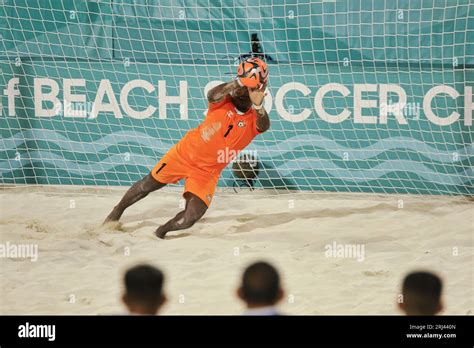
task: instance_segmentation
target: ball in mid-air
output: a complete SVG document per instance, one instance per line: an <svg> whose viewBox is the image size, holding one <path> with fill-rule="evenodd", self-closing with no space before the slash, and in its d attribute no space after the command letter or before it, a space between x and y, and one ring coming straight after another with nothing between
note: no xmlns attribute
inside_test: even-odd
<svg viewBox="0 0 474 348"><path fill-rule="evenodd" d="M245 86L251 88L259 88L264 85L267 80L268 76L268 68L266 63L258 57L253 57L241 62L238 67L237 75L241 83Z"/></svg>

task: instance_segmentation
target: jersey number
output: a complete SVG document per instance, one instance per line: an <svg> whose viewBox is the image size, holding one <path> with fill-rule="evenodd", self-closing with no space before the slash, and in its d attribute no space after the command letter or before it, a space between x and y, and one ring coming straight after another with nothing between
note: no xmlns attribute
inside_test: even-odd
<svg viewBox="0 0 474 348"><path fill-rule="evenodd" d="M160 167L155 173L158 174L166 165L166 163L163 163Z"/></svg>
<svg viewBox="0 0 474 348"><path fill-rule="evenodd" d="M232 124L228 126L228 129L224 135L224 138L227 137L231 130L232 130L233 126Z"/></svg>

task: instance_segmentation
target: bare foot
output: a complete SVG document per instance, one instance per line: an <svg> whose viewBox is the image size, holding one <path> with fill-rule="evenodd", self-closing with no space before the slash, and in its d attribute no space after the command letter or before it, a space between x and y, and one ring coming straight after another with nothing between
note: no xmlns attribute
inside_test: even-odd
<svg viewBox="0 0 474 348"><path fill-rule="evenodd" d="M159 239L164 239L167 232L165 231L160 231L160 228L158 228L155 232L156 237L161 238Z"/></svg>
<svg viewBox="0 0 474 348"><path fill-rule="evenodd" d="M118 221L111 221L113 220L107 221L107 220L101 225L105 228L109 230L115 230L122 231L122 224Z"/></svg>
<svg viewBox="0 0 474 348"><path fill-rule="evenodd" d="M116 207L115 206L111 213L107 216L103 223L103 225L107 224L111 222L118 222L122 214L122 212L118 211Z"/></svg>

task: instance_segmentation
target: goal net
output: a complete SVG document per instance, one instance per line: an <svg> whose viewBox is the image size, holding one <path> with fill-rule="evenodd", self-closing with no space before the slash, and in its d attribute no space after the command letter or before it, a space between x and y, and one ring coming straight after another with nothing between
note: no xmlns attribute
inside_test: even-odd
<svg viewBox="0 0 474 348"><path fill-rule="evenodd" d="M472 137L474 66L474 6L470 0L399 1L387 0L292 1L288 0L97 0L93 1L45 0L0 0L0 130L1 134L0 169L2 184L43 184L128 186L148 173L168 149L204 119L207 107L206 92L217 83L234 79L238 60L253 56L262 57L268 63L270 78L265 105L271 119L271 129L256 138L246 151L256 158L259 170L254 186L261 189L357 192L474 195L472 160L474 156ZM230 164L222 174L218 187L234 187L237 181Z"/></svg>

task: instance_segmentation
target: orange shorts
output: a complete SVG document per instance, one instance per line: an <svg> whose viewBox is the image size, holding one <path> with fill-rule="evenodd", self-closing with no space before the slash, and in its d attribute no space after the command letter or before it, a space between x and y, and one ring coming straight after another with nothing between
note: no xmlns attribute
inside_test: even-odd
<svg viewBox="0 0 474 348"><path fill-rule="evenodd" d="M213 197L219 179L219 175L213 174L196 167L192 165L180 156L176 150L176 147L172 147L169 151L156 165L151 172L154 179L162 183L168 184L175 183L183 179L185 180L185 192L191 192L197 196L208 206L209 206Z"/></svg>

